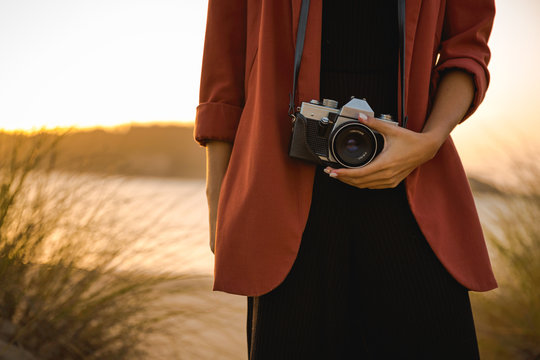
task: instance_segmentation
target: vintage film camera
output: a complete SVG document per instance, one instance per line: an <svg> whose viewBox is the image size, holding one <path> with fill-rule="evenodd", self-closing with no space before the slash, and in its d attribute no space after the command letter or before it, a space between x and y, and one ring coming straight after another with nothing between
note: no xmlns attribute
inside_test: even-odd
<svg viewBox="0 0 540 360"><path fill-rule="evenodd" d="M355 168L364 166L371 162L382 150L384 146L384 139L381 134L358 121L358 117L360 113L373 117L374 113L365 99L353 98L339 110L337 101L329 99L323 99L322 103L316 100L302 103L294 123L292 136L289 151L289 156L295 158L336 168ZM377 118L397 126L398 124L390 115L383 114Z"/></svg>

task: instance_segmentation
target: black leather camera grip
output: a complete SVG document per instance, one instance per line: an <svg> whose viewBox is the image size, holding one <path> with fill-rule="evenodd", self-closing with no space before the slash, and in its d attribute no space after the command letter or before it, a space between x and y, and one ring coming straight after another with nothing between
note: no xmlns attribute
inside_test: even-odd
<svg viewBox="0 0 540 360"><path fill-rule="evenodd" d="M319 164L322 164L322 162L318 156L312 151L307 141L307 120L301 113L297 113L295 117L296 119L293 125L293 128L291 140L289 148L289 155L290 157Z"/></svg>

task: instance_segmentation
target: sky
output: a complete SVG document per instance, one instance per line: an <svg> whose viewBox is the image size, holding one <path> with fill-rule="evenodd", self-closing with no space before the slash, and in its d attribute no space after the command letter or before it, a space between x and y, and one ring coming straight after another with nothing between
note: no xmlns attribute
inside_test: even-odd
<svg viewBox="0 0 540 360"><path fill-rule="evenodd" d="M207 1L201 0L0 0L0 129L35 129L43 127L71 126L86 127L152 122L180 123L193 121L197 105ZM539 145L540 120L538 105L540 98L540 71L536 65L540 56L540 0L498 0L497 14L490 44L492 51L490 88L483 104L477 113L454 131L453 136L466 165L469 169L485 169L490 160L496 165L505 152L524 152L525 147Z"/></svg>
<svg viewBox="0 0 540 360"><path fill-rule="evenodd" d="M114 125L129 122L167 121L193 121L197 104L207 2L200 0L0 0L0 128L15 129L29 129L35 127Z"/></svg>

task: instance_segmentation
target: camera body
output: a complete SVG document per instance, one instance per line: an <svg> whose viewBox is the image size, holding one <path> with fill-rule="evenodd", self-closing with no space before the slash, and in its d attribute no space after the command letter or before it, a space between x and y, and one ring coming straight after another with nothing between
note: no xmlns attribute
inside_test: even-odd
<svg viewBox="0 0 540 360"><path fill-rule="evenodd" d="M365 99L353 98L340 109L338 109L336 100L325 99L321 102L314 100L302 103L293 125L293 130L289 150L289 157L336 168L355 168L367 165L381 152L384 146L384 138L380 133L359 122L358 119L360 112L372 118L375 114ZM381 115L377 118L397 126L397 122L389 115Z"/></svg>

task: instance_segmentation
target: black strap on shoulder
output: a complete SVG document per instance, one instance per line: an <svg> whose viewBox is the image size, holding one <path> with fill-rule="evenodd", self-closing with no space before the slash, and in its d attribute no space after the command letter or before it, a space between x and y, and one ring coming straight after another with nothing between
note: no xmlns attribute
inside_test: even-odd
<svg viewBox="0 0 540 360"><path fill-rule="evenodd" d="M302 3L299 21L298 25L296 42L294 66L293 86L292 91L290 94L289 114L294 120L296 91L298 78L303 50L308 16L310 0L303 0ZM406 0L398 0L398 22L400 47L399 51L400 63L400 81L401 103L401 126L406 128L407 124L407 120L405 100L405 40L405 6Z"/></svg>
<svg viewBox="0 0 540 360"><path fill-rule="evenodd" d="M405 51L406 41L405 37L406 33L406 24L405 20L406 16L405 7L406 0L398 0L398 22L399 34L400 48L399 52L400 74L401 109L401 126L406 129L408 117L406 114L406 106L405 99L406 101L405 93L406 95L405 72Z"/></svg>
<svg viewBox="0 0 540 360"><path fill-rule="evenodd" d="M293 85L292 92L290 95L289 111L289 115L294 118L295 108L295 101L297 84L303 50L308 17L310 0L303 0L302 3L300 15L297 32L296 44L295 53L294 68Z"/></svg>

